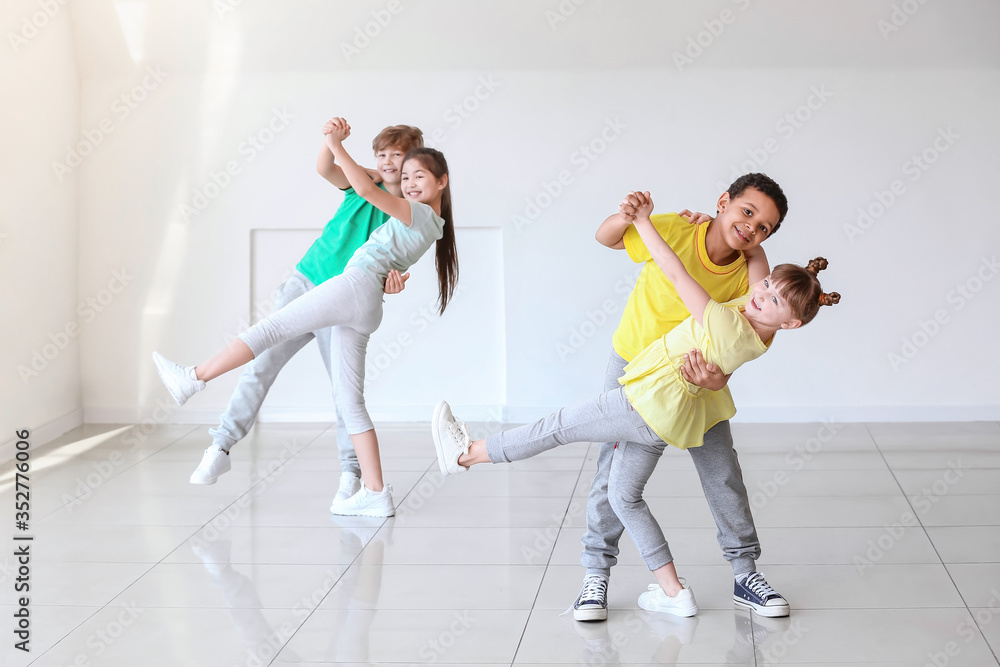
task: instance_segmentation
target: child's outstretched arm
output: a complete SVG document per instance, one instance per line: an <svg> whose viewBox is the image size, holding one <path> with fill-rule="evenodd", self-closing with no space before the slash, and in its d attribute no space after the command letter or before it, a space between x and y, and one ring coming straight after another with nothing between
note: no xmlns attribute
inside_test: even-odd
<svg viewBox="0 0 1000 667"><path fill-rule="evenodd" d="M635 197L637 201L635 227L658 267L674 285L685 306L698 323L702 326L704 313L710 297L706 290L690 275L677 255L656 230L649 217L653 209L653 204L648 192L631 193L630 198Z"/></svg>
<svg viewBox="0 0 1000 667"><path fill-rule="evenodd" d="M323 128L324 140L317 158L317 172L326 180L339 189L344 190L350 187L350 183L347 178L343 170L335 162L334 157L326 143L326 137L332 130L333 121L327 121Z"/></svg>
<svg viewBox="0 0 1000 667"><path fill-rule="evenodd" d="M326 143L325 136L332 131L333 121L327 121L323 128L324 139L317 160L317 173L333 185L342 190L350 188L350 183L340 166L335 163L334 157ZM382 182L381 175L375 170L366 168L365 170L377 185Z"/></svg>
<svg viewBox="0 0 1000 667"><path fill-rule="evenodd" d="M635 219L636 208L625 197L619 206L619 212L608 217L599 227L595 235L597 241L607 247L614 249L625 249L624 238L627 229Z"/></svg>
<svg viewBox="0 0 1000 667"><path fill-rule="evenodd" d="M596 240L604 246L614 249L624 249L624 235L625 231L632 222L623 213L619 212L608 217L599 227L595 235Z"/></svg>
<svg viewBox="0 0 1000 667"><path fill-rule="evenodd" d="M350 134L350 127L344 119L340 118L331 119L332 127L330 133L326 135L326 144L343 171L355 192L378 209L408 226L411 224L411 213L410 204L407 200L394 196L379 188L368 175L365 169L358 165L348 153L342 143Z"/></svg>

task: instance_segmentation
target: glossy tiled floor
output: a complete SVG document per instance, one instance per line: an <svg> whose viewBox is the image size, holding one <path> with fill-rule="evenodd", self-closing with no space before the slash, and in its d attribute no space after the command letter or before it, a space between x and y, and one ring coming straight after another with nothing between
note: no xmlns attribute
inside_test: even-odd
<svg viewBox="0 0 1000 667"><path fill-rule="evenodd" d="M380 428L384 463L399 511L393 520L346 519L327 513L338 476L333 430L324 425L265 425L233 450L233 470L212 487L191 486L186 481L207 443L206 428L190 426L83 427L31 453L31 654L13 650L14 583L12 466L0 467L0 506L11 521L0 532L0 608L6 624L0 665L136 667L374 664L559 665L739 664L996 665L1000 649L1000 424L737 425L736 439L764 550L759 567L794 607L788 619L765 619L732 609L732 577L715 541L715 526L687 454L674 450L665 455L650 484L648 499L702 608L697 618L677 619L638 610L635 599L651 580L628 537L612 581L610 621L582 625L561 614L577 595L582 575L577 559L596 450L583 442L528 461L445 479L437 474L428 428L390 425Z"/></svg>

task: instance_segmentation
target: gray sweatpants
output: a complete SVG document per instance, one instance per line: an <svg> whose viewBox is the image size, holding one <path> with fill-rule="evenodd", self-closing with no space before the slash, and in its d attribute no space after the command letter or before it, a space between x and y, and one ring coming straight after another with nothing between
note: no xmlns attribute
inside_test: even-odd
<svg viewBox="0 0 1000 667"><path fill-rule="evenodd" d="M333 370L332 350L331 345L339 341L334 328L326 327L311 332L305 333L268 348L247 365L243 373L217 428L209 430L214 444L228 451L235 443L244 438L253 426L268 392L283 367L307 344L315 337L334 392L335 406L337 384ZM315 288L315 284L296 270L287 280L275 289L273 298L276 310L282 308L300 296ZM342 471L360 476L360 466L338 406L336 410L337 422L337 443Z"/></svg>
<svg viewBox="0 0 1000 667"><path fill-rule="evenodd" d="M609 477L608 496L622 523L634 540L648 568L653 571L673 560L663 533L642 497L643 490L666 444L650 429L627 400L623 389L619 387L596 398L572 407L562 409L534 423L489 437L486 442L487 452L492 463L504 463L531 457L560 445L576 442L622 441L614 453Z"/></svg>
<svg viewBox="0 0 1000 667"><path fill-rule="evenodd" d="M241 334L240 338L246 343L256 358L275 345L289 341L305 334L333 326L333 346L338 340L339 363L334 377L336 402L349 434L358 434L374 428L366 408L363 396L366 348L371 334L378 328L382 318L382 296L385 290L376 277L360 269L349 267L342 273L303 294Z"/></svg>
<svg viewBox="0 0 1000 667"><path fill-rule="evenodd" d="M734 448L729 422L724 420L705 433L703 446L688 449L700 478L702 487L718 528L717 538L726 560L730 562L736 575L754 571L761 551L737 454ZM624 529L609 498L609 481L617 438L610 438L600 446L597 469L588 498L587 513L587 531L582 539L583 549L580 562L587 570L587 574L599 574L609 577L611 568L617 563L618 543ZM610 358L605 379L605 390L617 388L627 362L613 350Z"/></svg>

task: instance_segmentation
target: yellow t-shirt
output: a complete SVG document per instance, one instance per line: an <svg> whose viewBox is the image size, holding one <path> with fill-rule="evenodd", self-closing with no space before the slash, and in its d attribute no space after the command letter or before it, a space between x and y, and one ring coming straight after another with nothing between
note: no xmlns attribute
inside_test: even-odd
<svg viewBox="0 0 1000 667"><path fill-rule="evenodd" d="M671 330L690 315L674 286L656 265L634 226L630 224L624 236L625 248L633 261L645 264L627 301L620 324L613 336L614 350L629 362L652 342ZM675 213L650 216L653 225L682 261L689 274L718 302L725 302L747 293L749 286L745 259L742 255L728 266L718 266L709 259L705 243L709 224L694 225Z"/></svg>
<svg viewBox="0 0 1000 667"><path fill-rule="evenodd" d="M719 391L708 391L685 381L680 373L684 354L694 348L701 350L707 362L718 366L728 375L741 365L758 357L768 350L741 311L751 295L746 294L725 304L710 300L703 315L704 328L690 317L644 349L626 367L625 375L619 379L631 404L647 424L663 441L682 449L703 445L703 436L712 426L735 415L736 411L728 386Z"/></svg>

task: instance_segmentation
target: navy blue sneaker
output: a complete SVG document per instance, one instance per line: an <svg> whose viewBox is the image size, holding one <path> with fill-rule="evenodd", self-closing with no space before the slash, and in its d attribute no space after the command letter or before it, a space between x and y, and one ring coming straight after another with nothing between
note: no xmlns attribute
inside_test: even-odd
<svg viewBox="0 0 1000 667"><path fill-rule="evenodd" d="M759 572L752 572L748 576L736 580L734 590L734 603L747 608L764 617L780 617L789 616L790 610L787 601L770 586L766 581L763 574Z"/></svg>
<svg viewBox="0 0 1000 667"><path fill-rule="evenodd" d="M583 588L573 607L574 611L574 619L578 621L599 621L607 619L607 591L608 581L601 576L589 575L585 579Z"/></svg>

